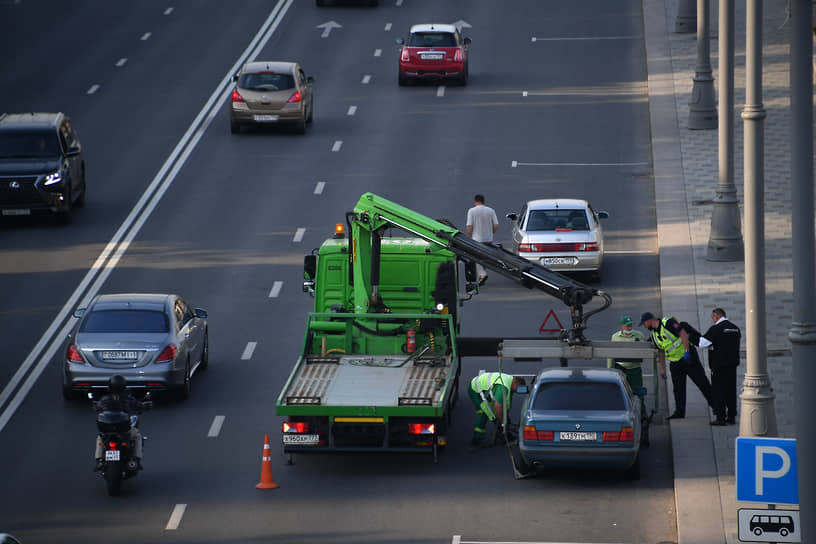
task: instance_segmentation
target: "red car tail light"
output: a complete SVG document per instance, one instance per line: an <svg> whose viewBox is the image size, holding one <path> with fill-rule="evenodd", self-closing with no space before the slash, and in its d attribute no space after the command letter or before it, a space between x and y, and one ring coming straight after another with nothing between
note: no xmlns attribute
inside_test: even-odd
<svg viewBox="0 0 816 544"><path fill-rule="evenodd" d="M237 89L232 91L232 102L245 102L245 101L242 96L238 93Z"/></svg>
<svg viewBox="0 0 816 544"><path fill-rule="evenodd" d="M305 433L309 431L309 427L308 423L304 422L284 422L282 425L282 431L285 433Z"/></svg>
<svg viewBox="0 0 816 544"><path fill-rule="evenodd" d="M302 97L300 92L299 91L295 91L287 101L287 103L296 103L300 102Z"/></svg>
<svg viewBox="0 0 816 544"><path fill-rule="evenodd" d="M603 432L602 439L605 442L616 442L620 441L620 432Z"/></svg>
<svg viewBox="0 0 816 544"><path fill-rule="evenodd" d="M79 352L72 342L67 348L66 357L69 361L76 363L80 363L84 364L84 361L81 356Z"/></svg>
<svg viewBox="0 0 816 544"><path fill-rule="evenodd" d="M540 251L540 244L520 243L518 249L519 253L528 252L536 252Z"/></svg>
<svg viewBox="0 0 816 544"><path fill-rule="evenodd" d="M413 423L408 425L410 435L411 434L417 435L424 434L435 434L435 425L432 423Z"/></svg>
<svg viewBox="0 0 816 544"><path fill-rule="evenodd" d="M403 62L409 62L409 54L407 49L403 48L401 52L400 61Z"/></svg>
<svg viewBox="0 0 816 544"><path fill-rule="evenodd" d="M620 441L626 441L630 442L634 441L634 435L632 427L622 427L620 434Z"/></svg>
<svg viewBox="0 0 816 544"><path fill-rule="evenodd" d="M178 352L178 347L174 344L168 344L160 354L154 363L165 363L170 362L174 360Z"/></svg>
<svg viewBox="0 0 816 544"><path fill-rule="evenodd" d="M455 51L454 57L454 61L458 62L462 62L463 60L463 52L461 48Z"/></svg>
<svg viewBox="0 0 816 544"><path fill-rule="evenodd" d="M525 243L519 244L519 253L532 252L546 252L550 253L557 252L572 252L599 251L599 246L597 242L581 242L579 243L565 242L559 243Z"/></svg>
<svg viewBox="0 0 816 544"><path fill-rule="evenodd" d="M523 432L523 436L524 440L529 441L554 441L554 431L546 431L536 430L534 426L525 426Z"/></svg>

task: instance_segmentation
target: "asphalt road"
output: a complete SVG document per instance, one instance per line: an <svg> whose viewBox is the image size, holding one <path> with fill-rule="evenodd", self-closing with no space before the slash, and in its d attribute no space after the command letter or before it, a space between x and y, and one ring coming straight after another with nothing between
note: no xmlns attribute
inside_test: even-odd
<svg viewBox="0 0 816 544"><path fill-rule="evenodd" d="M88 204L67 227L44 220L5 221L0 227L0 334L4 352L0 368L0 527L29 543L116 540L122 542L451 542L456 534L464 541L660 542L676 540L670 452L665 426L653 426L652 447L644 451L642 480L633 483L598 473L562 473L516 482L505 449L467 452L473 414L463 389L449 446L436 466L427 456L385 455L300 456L288 467L280 450L275 400L297 356L311 299L301 292L302 256L318 246L365 191L373 192L432 217L446 217L461 227L475 192L484 193L501 218L528 199L560 195L589 199L596 209L607 210L607 258L601 287L613 294L613 307L590 321L589 338L608 340L623 312L635 316L658 305L654 194L651 177L646 79L639 0L567 2L384 1L380 7L317 7L305 0L223 2L211 1L113 3L7 0L0 3L0 102L4 111L66 111L78 129L88 164ZM85 402L64 403L59 392L65 329L71 311L94 292L174 291L210 313L211 365L194 379L189 402L162 401L141 420L146 436L145 471L126 485L123 497L107 498L102 479L91 473L95 415ZM315 119L304 137L277 129L231 135L225 102L230 74L246 59L297 59L315 80ZM473 40L468 87L396 86L396 37L405 36L411 23L462 21ZM534 336L550 308L565 322L569 312L557 301L492 275L482 293L464 307L464 335ZM264 433L271 434L277 491L256 491ZM496 366L496 359L465 360L464 377ZM507 362L505 369L533 373L537 365ZM318 25L332 20L341 25L324 38ZM497 239L509 242L509 224L503 224ZM224 416L217 436L212 422Z"/></svg>

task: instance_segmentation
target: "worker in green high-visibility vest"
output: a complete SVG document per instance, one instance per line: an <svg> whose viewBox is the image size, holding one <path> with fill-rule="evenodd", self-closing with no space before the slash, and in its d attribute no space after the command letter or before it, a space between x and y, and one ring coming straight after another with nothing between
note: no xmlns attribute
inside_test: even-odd
<svg viewBox="0 0 816 544"><path fill-rule="evenodd" d="M472 379L469 389L469 395L476 409L476 420L471 445L476 446L486 445L486 426L488 421L492 421L501 426L507 424L512 395L519 386L527 386L523 378L499 372L489 372L480 374Z"/></svg>

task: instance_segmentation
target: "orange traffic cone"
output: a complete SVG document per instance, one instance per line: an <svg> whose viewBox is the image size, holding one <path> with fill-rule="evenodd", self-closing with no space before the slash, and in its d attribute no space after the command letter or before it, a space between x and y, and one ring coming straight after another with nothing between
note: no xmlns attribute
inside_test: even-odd
<svg viewBox="0 0 816 544"><path fill-rule="evenodd" d="M262 459L261 482L256 485L256 489L274 489L280 486L274 482L271 465L270 448L268 433L265 437Z"/></svg>

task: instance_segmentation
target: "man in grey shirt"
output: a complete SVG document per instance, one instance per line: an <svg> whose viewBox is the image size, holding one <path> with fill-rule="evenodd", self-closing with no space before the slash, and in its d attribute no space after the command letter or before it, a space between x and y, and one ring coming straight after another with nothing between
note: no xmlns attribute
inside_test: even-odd
<svg viewBox="0 0 816 544"><path fill-rule="evenodd" d="M493 234L497 230L499 225L495 211L491 208L485 205L485 200L483 194L476 194L474 197L474 206L467 211L467 233L473 240L484 243L493 241ZM487 279L487 275L483 266L477 263L478 285L483 285Z"/></svg>

